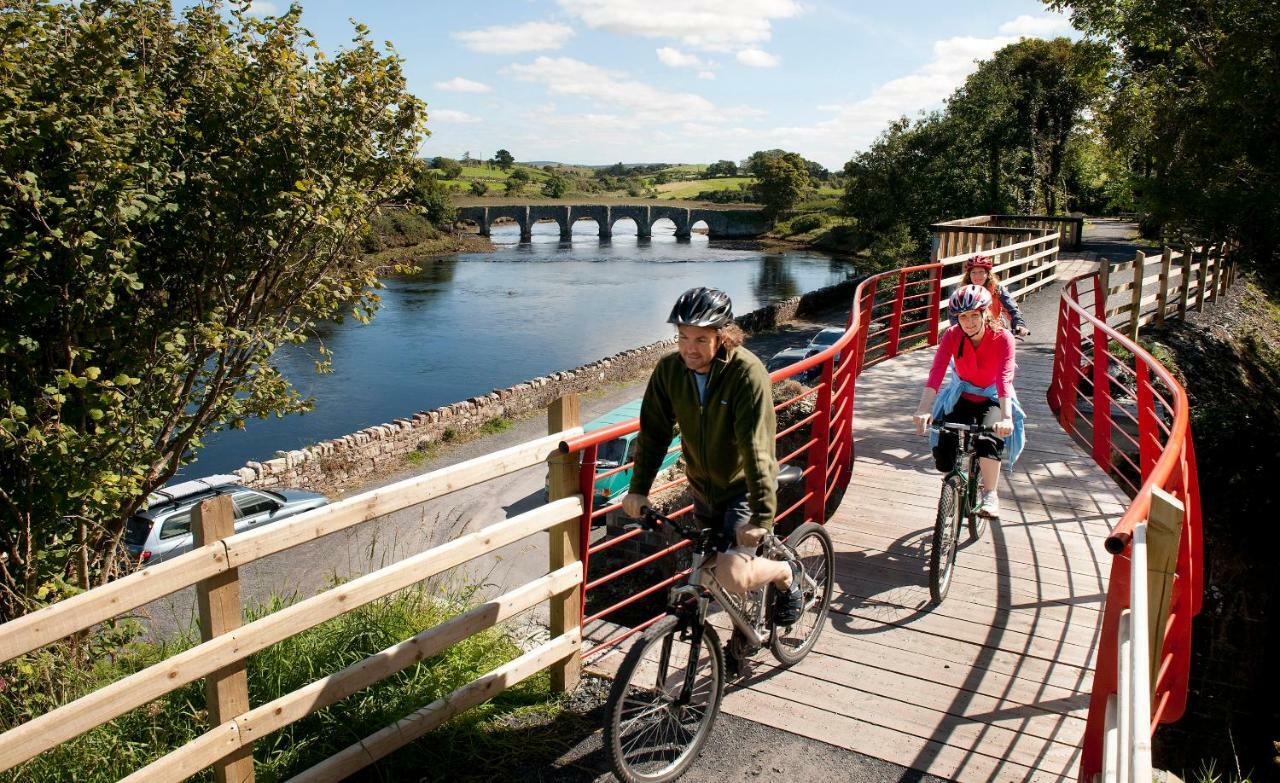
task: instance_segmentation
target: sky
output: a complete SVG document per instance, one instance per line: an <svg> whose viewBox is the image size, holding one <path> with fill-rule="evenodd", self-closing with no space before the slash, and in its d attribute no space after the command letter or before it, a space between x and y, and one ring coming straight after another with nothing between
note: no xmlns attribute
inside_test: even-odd
<svg viewBox="0 0 1280 783"><path fill-rule="evenodd" d="M352 39L352 18L368 26L375 41L390 43L403 58L409 90L427 103L429 131L422 155L485 158L504 147L518 160L592 164L621 162L709 163L720 159L741 160L757 149L791 149L834 170L873 142L892 120L940 107L983 58L1023 37L1077 36L1065 16L1048 11L1040 0L929 1L801 0L493 0L482 2L383 0L302 0L303 22L326 50L335 50ZM253 13L267 15L284 11L285 0L254 0Z"/></svg>

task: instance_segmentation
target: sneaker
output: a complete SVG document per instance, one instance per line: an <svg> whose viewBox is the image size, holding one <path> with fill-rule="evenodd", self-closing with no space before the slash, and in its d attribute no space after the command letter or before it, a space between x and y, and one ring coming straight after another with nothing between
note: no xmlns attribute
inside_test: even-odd
<svg viewBox="0 0 1280 783"><path fill-rule="evenodd" d="M999 502L998 495L996 490L982 492L981 503L978 512L979 515L990 518L999 518Z"/></svg>
<svg viewBox="0 0 1280 783"><path fill-rule="evenodd" d="M775 589L774 622L776 626L789 627L799 620L804 608L804 598L802 568L797 560L788 561L793 577L791 587L785 591Z"/></svg>

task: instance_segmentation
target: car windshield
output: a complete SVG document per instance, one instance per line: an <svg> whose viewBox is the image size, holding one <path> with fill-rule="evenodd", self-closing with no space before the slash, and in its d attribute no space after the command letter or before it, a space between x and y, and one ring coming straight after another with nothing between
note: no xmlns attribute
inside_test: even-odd
<svg viewBox="0 0 1280 783"><path fill-rule="evenodd" d="M824 346L833 344L841 337L841 332L837 331L828 331L824 330L816 335L811 342L815 345L820 345Z"/></svg>

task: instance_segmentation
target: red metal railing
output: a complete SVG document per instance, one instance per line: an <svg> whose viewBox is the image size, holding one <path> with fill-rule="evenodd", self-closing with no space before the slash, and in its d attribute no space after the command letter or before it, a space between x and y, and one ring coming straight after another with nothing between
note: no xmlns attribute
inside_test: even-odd
<svg viewBox="0 0 1280 783"><path fill-rule="evenodd" d="M1151 732L1161 723L1175 722L1184 713L1189 673L1192 617L1200 612L1202 597L1200 500L1186 393L1174 377L1146 351L1105 323L1105 295L1094 273L1069 281L1060 302L1054 368L1047 399L1064 429L1089 444L1094 460L1132 495L1132 503L1106 539L1106 547L1113 556L1080 769L1080 781L1090 781L1102 766L1105 711L1108 697L1117 691L1117 638L1121 613L1128 608L1131 578L1131 539L1135 526L1145 521L1150 513L1154 488L1161 488L1183 504L1184 518L1167 621L1153 667Z"/></svg>
<svg viewBox="0 0 1280 783"><path fill-rule="evenodd" d="M771 374L774 382L818 372L812 387L774 405L778 413L813 397L813 412L790 423L778 433L778 440L802 432L803 442L778 458L781 465L803 460L805 477L802 497L777 515L777 522L825 522L827 504L833 494L851 480L853 456L853 417L857 377L863 369L914 348L937 343L943 262L900 269L867 278L856 289L844 336L819 354ZM638 430L638 419L594 431L560 445L566 453L582 452L580 488L586 504L580 527L584 567L583 638L598 638L613 615L685 576L689 572L672 566L670 559L690 544L682 540L625 563L604 574L593 573L592 558L642 534L640 529L605 534L592 542L593 531L620 502L594 507L595 481L633 467L631 462L598 477L595 472L598 445ZM584 652L586 656L616 645L660 619L661 613L639 622L632 618ZM643 568L665 563L672 574L604 597L597 592L624 576L651 575ZM682 478L652 487L650 495L682 485L686 480ZM594 595L605 607L586 610ZM672 517L691 513L692 505L677 510Z"/></svg>

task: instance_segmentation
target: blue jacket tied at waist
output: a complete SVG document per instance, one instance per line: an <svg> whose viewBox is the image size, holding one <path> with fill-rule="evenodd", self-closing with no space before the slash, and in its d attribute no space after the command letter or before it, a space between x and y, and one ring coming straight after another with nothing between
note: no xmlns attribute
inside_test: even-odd
<svg viewBox="0 0 1280 783"><path fill-rule="evenodd" d="M953 410L961 395L965 393L982 396L993 401L999 401L995 384L985 388L978 387L963 380L958 377L952 363L949 383L940 390L933 405L932 416L935 421L940 421ZM1025 445L1024 412L1015 394L1011 400L1011 408L1013 423L1013 433L1006 438L1006 452L1007 460L1006 469L1011 471L1013 463L1017 461ZM936 446L938 441L938 430L930 429L930 446Z"/></svg>

